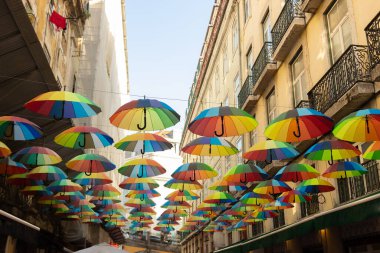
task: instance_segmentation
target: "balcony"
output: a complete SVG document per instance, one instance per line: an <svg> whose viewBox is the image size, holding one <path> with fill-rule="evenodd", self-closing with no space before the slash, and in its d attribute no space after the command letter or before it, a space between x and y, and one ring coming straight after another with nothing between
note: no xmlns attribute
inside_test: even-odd
<svg viewBox="0 0 380 253"><path fill-rule="evenodd" d="M301 100L296 106L295 108L310 108L310 102L307 100Z"/></svg>
<svg viewBox="0 0 380 253"><path fill-rule="evenodd" d="M258 101L258 97L253 95L253 89L254 85L252 76L248 76L245 81L238 95L238 107L248 112L250 112Z"/></svg>
<svg viewBox="0 0 380 253"><path fill-rule="evenodd" d="M369 24L365 29L366 34L367 38L367 42L369 51L369 56L371 67L371 71L372 79L377 82L380 81L380 12Z"/></svg>
<svg viewBox="0 0 380 253"><path fill-rule="evenodd" d="M357 109L374 95L374 86L371 80L370 71L370 67L368 51L368 47L357 45L351 45L312 89L308 93L309 100L312 108L322 112L336 120L338 120Z"/></svg>
<svg viewBox="0 0 380 253"><path fill-rule="evenodd" d="M300 6L300 9L304 12L311 13L315 13L319 7L323 0L303 0Z"/></svg>
<svg viewBox="0 0 380 253"><path fill-rule="evenodd" d="M292 48L294 44L298 39L300 35L305 28L306 25L304 13L300 9L301 0L287 0L284 7L281 12L278 18L271 31L273 40L273 48L274 52L273 55L274 60L283 61L286 57Z"/></svg>
<svg viewBox="0 0 380 253"><path fill-rule="evenodd" d="M254 89L253 92L254 95L260 95L267 86L267 83L272 77L277 70L277 63L273 59L273 47L272 42L265 42L252 68Z"/></svg>

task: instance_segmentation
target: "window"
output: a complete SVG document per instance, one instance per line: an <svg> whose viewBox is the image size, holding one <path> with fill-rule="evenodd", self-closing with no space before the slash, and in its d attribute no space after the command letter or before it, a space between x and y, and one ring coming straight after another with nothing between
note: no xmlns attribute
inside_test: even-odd
<svg viewBox="0 0 380 253"><path fill-rule="evenodd" d="M231 245L232 243L232 232L228 232L228 245Z"/></svg>
<svg viewBox="0 0 380 253"><path fill-rule="evenodd" d="M262 25L263 31L263 41L266 42L272 42L271 28L270 19L269 11L268 11L264 18Z"/></svg>
<svg viewBox="0 0 380 253"><path fill-rule="evenodd" d="M310 197L312 197L311 201L307 202L302 202L300 206L301 208L301 217L303 218L310 215L317 213L319 211L319 207L318 196L319 195L315 194Z"/></svg>
<svg viewBox="0 0 380 253"><path fill-rule="evenodd" d="M236 52L237 49L239 44L239 33L238 28L237 21L235 20L232 27L232 45L233 53Z"/></svg>
<svg viewBox="0 0 380 253"><path fill-rule="evenodd" d="M251 73L252 65L253 67L253 62L252 47L250 47L246 55L246 59L247 69L248 73Z"/></svg>
<svg viewBox="0 0 380 253"><path fill-rule="evenodd" d="M252 146L258 142L257 137L257 132L258 131L254 130L252 132L251 130L250 137L250 145Z"/></svg>
<svg viewBox="0 0 380 253"><path fill-rule="evenodd" d="M243 241L247 239L248 238L247 234L247 230L241 230L243 231L239 231L240 242L241 241Z"/></svg>
<svg viewBox="0 0 380 253"><path fill-rule="evenodd" d="M235 97L235 103L234 101L236 108L238 105L238 96L240 92L240 88L241 84L240 79L240 73L238 72L235 77L234 79L234 83Z"/></svg>
<svg viewBox="0 0 380 253"><path fill-rule="evenodd" d="M338 0L332 7L330 11L327 13L328 29L331 48L332 59L334 63L342 54L348 47L352 43L351 26L350 21L347 4L347 0Z"/></svg>
<svg viewBox="0 0 380 253"><path fill-rule="evenodd" d="M262 220L261 222L256 222L251 225L252 231L252 235L255 236L262 234L264 232L264 228Z"/></svg>
<svg viewBox="0 0 380 253"><path fill-rule="evenodd" d="M301 101L304 101L308 99L307 92L307 86L305 72L305 68L303 58L303 54L304 53L300 52L291 64L291 69L292 79L294 98L294 104L295 108Z"/></svg>
<svg viewBox="0 0 380 253"><path fill-rule="evenodd" d="M244 20L246 23L249 18L250 18L251 14L250 4L250 0L244 0Z"/></svg>
<svg viewBox="0 0 380 253"><path fill-rule="evenodd" d="M228 45L226 44L224 48L223 55L223 74L224 78L225 78L229 70L228 52Z"/></svg>
<svg viewBox="0 0 380 253"><path fill-rule="evenodd" d="M280 210L278 211L279 215L278 216L273 218L273 227L274 229L282 226L285 225L285 221L284 210Z"/></svg>
<svg viewBox="0 0 380 253"><path fill-rule="evenodd" d="M273 91L268 95L267 100L267 113L268 123L270 123L276 116L276 104L275 91L273 88Z"/></svg>

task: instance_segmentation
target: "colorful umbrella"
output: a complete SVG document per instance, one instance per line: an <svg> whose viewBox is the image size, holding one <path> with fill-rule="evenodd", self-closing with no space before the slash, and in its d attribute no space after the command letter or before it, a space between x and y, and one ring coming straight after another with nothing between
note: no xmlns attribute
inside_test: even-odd
<svg viewBox="0 0 380 253"><path fill-rule="evenodd" d="M191 191L185 190L181 192L181 191L178 190L171 193L165 197L166 200L175 201L182 201L195 200L201 197L195 193Z"/></svg>
<svg viewBox="0 0 380 253"><path fill-rule="evenodd" d="M87 195L100 197L101 199L99 200L101 200L107 197L107 198L109 197L113 198L114 197L120 196L121 193L113 186L109 184L104 184L106 185L97 185L92 187L92 189L86 192Z"/></svg>
<svg viewBox="0 0 380 253"><path fill-rule="evenodd" d="M11 158L6 158L4 159L0 159L0 173L1 175L5 175L22 174L27 172L28 171L26 167L21 163L16 162L10 159Z"/></svg>
<svg viewBox="0 0 380 253"><path fill-rule="evenodd" d="M44 182L40 180L36 180L29 178L27 173L24 173L20 174L14 174L7 178L7 183L13 185L42 185L43 183Z"/></svg>
<svg viewBox="0 0 380 253"><path fill-rule="evenodd" d="M311 139L316 138L325 134L331 131L334 124L333 120L320 112L313 109L307 108L295 108L297 109L290 110L281 114L273 120L271 122L265 129L265 136L271 139L279 141L288 142L298 142Z"/></svg>
<svg viewBox="0 0 380 253"><path fill-rule="evenodd" d="M28 195L34 195L45 196L49 195L49 196L53 194L52 192L47 189L44 185L33 185L31 186L25 186L21 191L23 194Z"/></svg>
<svg viewBox="0 0 380 253"><path fill-rule="evenodd" d="M159 187L159 185L154 179L148 178L126 178L123 182L119 184L119 187L123 189L130 190L150 190Z"/></svg>
<svg viewBox="0 0 380 253"><path fill-rule="evenodd" d="M132 198L125 202L125 206L134 207L145 206L149 206L151 207L156 205L156 203L152 200L148 198L148 199L146 198L142 200L140 199L134 199Z"/></svg>
<svg viewBox="0 0 380 253"><path fill-rule="evenodd" d="M12 153L10 149L9 149L7 145L0 141L0 158L4 158L9 156Z"/></svg>
<svg viewBox="0 0 380 253"><path fill-rule="evenodd" d="M243 155L244 158L249 160L264 161L270 163L274 160L280 160L292 158L298 156L299 152L291 145L285 142L276 141L272 140L268 140L266 141L260 142L254 145L246 152Z"/></svg>
<svg viewBox="0 0 380 253"><path fill-rule="evenodd" d="M137 133L125 137L114 145L117 148L124 151L134 152L144 154L150 152L154 152L167 150L172 148L174 146L163 137L159 135L151 133Z"/></svg>
<svg viewBox="0 0 380 253"><path fill-rule="evenodd" d="M78 185L80 184L75 183L68 179L61 179L63 180L56 181L52 183L47 187L48 189L49 190L55 192L69 192L80 191L82 190L82 186Z"/></svg>
<svg viewBox="0 0 380 253"><path fill-rule="evenodd" d="M270 210L265 210L264 208L260 208L252 213L251 216L256 219L260 219L264 220L268 218L273 218L278 216L279 214L278 212Z"/></svg>
<svg viewBox="0 0 380 253"><path fill-rule="evenodd" d="M221 138L213 137L201 137L192 141L182 148L182 151L189 154L201 156L227 156L237 154L239 151L233 144L228 141Z"/></svg>
<svg viewBox="0 0 380 253"><path fill-rule="evenodd" d="M148 199L160 196L160 194L158 193L156 194L150 193L146 194L134 194L127 196L126 194L126 197L130 198L139 199L141 200Z"/></svg>
<svg viewBox="0 0 380 253"><path fill-rule="evenodd" d="M296 182L305 180L318 177L320 174L318 171L311 166L307 164L293 164L285 166L279 170L273 178L277 180L283 181L287 181Z"/></svg>
<svg viewBox="0 0 380 253"><path fill-rule="evenodd" d="M76 149L82 148L87 149L102 148L110 145L113 143L113 139L107 134L101 130L97 128L88 126L74 126L62 132L53 139L58 144L65 147Z"/></svg>
<svg viewBox="0 0 380 253"><path fill-rule="evenodd" d="M191 206L188 202L184 201L167 201L160 207L162 208L166 208L171 209L176 211L172 211L175 213L180 209L187 209L191 207Z"/></svg>
<svg viewBox="0 0 380 253"><path fill-rule="evenodd" d="M47 166L40 166L33 169L28 173L28 177L34 179L38 180L53 181L57 181L63 179L67 179L67 175L58 167L50 165L45 165Z"/></svg>
<svg viewBox="0 0 380 253"><path fill-rule="evenodd" d="M258 124L254 117L245 111L238 108L226 106L221 106L219 107L215 107L204 110L191 122L188 127L190 131L198 135L210 137L215 137L239 136L249 132L255 129Z"/></svg>
<svg viewBox="0 0 380 253"><path fill-rule="evenodd" d="M32 111L40 114L46 116L51 117L57 120L60 120L64 118L81 118L93 116L102 111L94 102L77 93L75 93L64 91L50 91L42 94L36 97L25 104L24 103L24 107Z"/></svg>
<svg viewBox="0 0 380 253"><path fill-rule="evenodd" d="M285 192L284 192L276 199L282 202L291 203L295 203L308 202L312 200L312 197L307 194L307 193L299 191L300 190L293 190Z"/></svg>
<svg viewBox="0 0 380 253"><path fill-rule="evenodd" d="M127 162L121 167L118 170L120 174L130 177L135 178L142 178L151 177L163 174L167 171L157 162L151 159L140 158L142 159L137 159L131 160Z"/></svg>
<svg viewBox="0 0 380 253"><path fill-rule="evenodd" d="M336 188L327 181L319 178L316 178L312 179L306 180L300 183L296 188L298 191L307 193L311 194L318 193L327 192L335 190L335 189Z"/></svg>
<svg viewBox="0 0 380 253"><path fill-rule="evenodd" d="M247 189L247 187L245 184L236 182L230 182L224 179L220 179L222 180L215 181L209 188L210 190L223 191L231 192L234 191L242 191Z"/></svg>
<svg viewBox="0 0 380 253"><path fill-rule="evenodd" d="M380 158L380 141L375 141L369 146L363 154L363 158L365 159L372 160L379 160Z"/></svg>
<svg viewBox="0 0 380 253"><path fill-rule="evenodd" d="M248 192L241 197L240 200L241 203L247 205L254 205L256 206L266 204L274 201L274 199L271 195L267 194L263 194L252 192Z"/></svg>
<svg viewBox="0 0 380 253"><path fill-rule="evenodd" d="M53 195L46 195L48 196L43 196L38 199L37 203L43 205L49 205L53 206L51 205L62 204L66 202L64 200L60 200L56 199Z"/></svg>
<svg viewBox="0 0 380 253"><path fill-rule="evenodd" d="M26 119L14 116L0 116L0 138L3 139L19 141L31 140L36 139L42 137L42 132L39 126L30 121Z"/></svg>
<svg viewBox="0 0 380 253"><path fill-rule="evenodd" d="M262 169L258 166L252 163L253 162L249 162L246 164L239 164L233 167L228 171L224 177L225 180L229 182L241 183L246 184L244 183L250 182L261 181L269 179L269 175Z"/></svg>
<svg viewBox="0 0 380 253"><path fill-rule="evenodd" d="M257 210L260 206L248 204L245 204L241 202L238 202L234 204L229 211L230 212L225 212L225 214L233 215L238 216L242 216L246 215L249 212Z"/></svg>
<svg viewBox="0 0 380 253"><path fill-rule="evenodd" d="M117 197L99 197L95 196L90 199L90 202L98 206L105 206L110 204L119 203L122 201Z"/></svg>
<svg viewBox="0 0 380 253"><path fill-rule="evenodd" d="M62 161L61 157L54 151L50 149L45 147L34 146L32 147L27 147L20 150L12 156L12 159L17 162L19 162L33 166L47 165L56 164Z"/></svg>
<svg viewBox="0 0 380 253"><path fill-rule="evenodd" d="M164 211L161 215L172 214L177 216L184 217L188 216L188 213L184 210L177 210L175 213L174 210L170 209L168 209Z"/></svg>
<svg viewBox="0 0 380 253"><path fill-rule="evenodd" d="M139 131L143 130L147 131L162 130L167 128L173 126L178 123L180 119L180 115L169 106L165 103L154 99L146 99L145 98L131 101L127 103L122 106L110 117L110 121L114 126L129 130Z"/></svg>
<svg viewBox="0 0 380 253"><path fill-rule="evenodd" d="M367 169L358 163L354 162L347 161L343 162L340 162L332 165L322 174L324 177L331 178L345 178L359 176L363 176L361 175L368 173Z"/></svg>
<svg viewBox="0 0 380 253"><path fill-rule="evenodd" d="M346 159L358 156L362 153L349 142L337 140L331 140L317 143L311 147L305 152L304 157L310 160L321 160L328 161L329 164L332 165L334 160Z"/></svg>
<svg viewBox="0 0 380 253"><path fill-rule="evenodd" d="M114 164L105 157L97 154L82 154L73 158L66 163L66 166L70 169L81 172L83 172L88 176L92 174L92 173L96 173L110 171L116 168L116 165Z"/></svg>
<svg viewBox="0 0 380 253"><path fill-rule="evenodd" d="M188 163L184 164L179 167L173 172L171 176L176 179L183 180L187 180L191 181L208 179L214 177L218 175L217 171L208 165L204 163L195 162L193 163Z"/></svg>
<svg viewBox="0 0 380 253"><path fill-rule="evenodd" d="M109 184L113 182L105 173L93 173L90 175L86 175L83 171L73 178L73 181L83 186L87 185L91 186L98 185Z"/></svg>
<svg viewBox="0 0 380 253"><path fill-rule="evenodd" d="M140 213L144 213L154 215L157 213L150 207L140 207L142 208L138 207L140 208L135 208L131 209L129 213L131 214Z"/></svg>
<svg viewBox="0 0 380 253"><path fill-rule="evenodd" d="M151 190L130 190L125 196L128 198L139 198L135 196L139 196L144 195L147 196L148 198L152 198L161 196L161 194L154 189Z"/></svg>
<svg viewBox="0 0 380 253"><path fill-rule="evenodd" d="M170 179L163 185L166 187L172 189L178 189L179 191L190 190L197 190L202 189L202 185L197 181L188 181L184 180Z"/></svg>
<svg viewBox="0 0 380 253"><path fill-rule="evenodd" d="M69 202L76 201L80 199L85 199L84 195L81 192L77 191L69 192L65 191L67 192L59 192L53 196L59 200L64 200Z"/></svg>
<svg viewBox="0 0 380 253"><path fill-rule="evenodd" d="M203 202L206 203L215 203L219 204L226 203L233 203L237 201L238 200L231 195L231 194L224 192L222 192L218 191L206 197Z"/></svg>
<svg viewBox="0 0 380 253"><path fill-rule="evenodd" d="M364 109L352 113L347 116L340 121L335 127L333 131L334 136L339 139L344 140L351 142L355 142L380 141L380 109Z"/></svg>
<svg viewBox="0 0 380 253"><path fill-rule="evenodd" d="M271 180L269 180L261 182L253 189L253 192L257 193L266 194L278 194L283 192L290 191L291 189L286 183L273 179Z"/></svg>
<svg viewBox="0 0 380 253"><path fill-rule="evenodd" d="M293 205L287 202L283 202L278 200L274 200L276 201L269 203L264 206L264 210L282 210L291 208L295 207Z"/></svg>

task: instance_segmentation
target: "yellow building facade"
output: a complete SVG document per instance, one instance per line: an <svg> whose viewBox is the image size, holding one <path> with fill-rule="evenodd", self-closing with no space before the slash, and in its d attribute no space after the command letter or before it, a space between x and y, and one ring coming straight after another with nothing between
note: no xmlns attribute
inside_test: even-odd
<svg viewBox="0 0 380 253"><path fill-rule="evenodd" d="M379 20L380 2L376 0L245 0L226 1L219 0L214 6L197 70L190 94L185 127L204 109L222 104L241 108L253 115L260 124L254 131L239 138L227 138L242 151L237 155L225 158L203 158L183 154L184 162L203 161L219 171L218 178L204 181L201 198L193 203L192 212L211 191L206 189L216 180L220 178L234 165L242 161L241 154L257 142L266 140L264 130L271 120L282 113L293 108L310 107L322 112L334 119L335 123L353 111L363 108L378 108L379 52ZM296 204L295 208L279 212L280 216L248 227L246 232L205 233L201 229L185 236L182 241L182 252L378 252L378 245L375 238L379 237L379 219L372 213L354 220L355 213L350 211L362 204L368 205L379 199L379 166L376 161L365 161L361 159L360 163L368 169L368 175L355 179L328 180L337 190L312 199L311 203L304 205ZM300 157L292 161L260 164L271 176L288 163L308 163L322 173L328 167L326 162L312 162ZM320 139L295 145L301 154L316 141L334 139L331 134ZM183 131L181 146L198 137L189 131ZM331 222L344 211L350 221L339 223ZM354 143L363 151L367 146L362 143ZM367 231L359 230L357 226L368 226Z"/></svg>

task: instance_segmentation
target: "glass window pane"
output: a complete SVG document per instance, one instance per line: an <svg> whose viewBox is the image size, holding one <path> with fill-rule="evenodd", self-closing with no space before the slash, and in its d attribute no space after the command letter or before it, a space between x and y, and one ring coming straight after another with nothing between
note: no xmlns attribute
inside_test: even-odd
<svg viewBox="0 0 380 253"><path fill-rule="evenodd" d="M333 61L335 62L343 52L341 43L340 36L339 32L336 32L331 38L331 42Z"/></svg>
<svg viewBox="0 0 380 253"><path fill-rule="evenodd" d="M343 22L342 26L342 30L343 44L343 50L347 49L352 43L351 29L350 22L349 18L348 18Z"/></svg>
<svg viewBox="0 0 380 253"><path fill-rule="evenodd" d="M302 94L301 100L307 100L308 98L307 94L308 90L308 85L307 85L305 72L304 71L301 75L300 79L301 83L301 96Z"/></svg>

